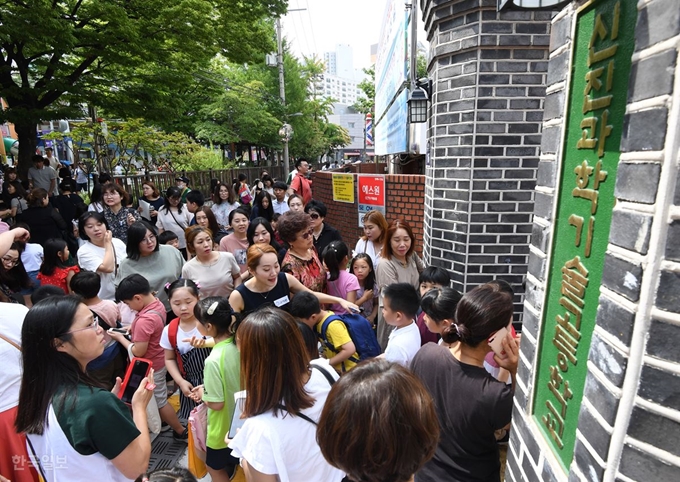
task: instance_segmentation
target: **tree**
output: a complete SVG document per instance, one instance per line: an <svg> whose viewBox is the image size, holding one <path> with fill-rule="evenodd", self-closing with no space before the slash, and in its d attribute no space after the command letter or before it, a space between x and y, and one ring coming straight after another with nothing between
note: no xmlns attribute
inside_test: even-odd
<svg viewBox="0 0 680 482"><path fill-rule="evenodd" d="M371 113L374 117L375 113L375 65L368 68L363 69L363 72L369 77L358 83L358 88L362 90L365 97L360 97L352 107L358 112L364 114Z"/></svg>
<svg viewBox="0 0 680 482"><path fill-rule="evenodd" d="M126 117L142 113L146 119L159 119L173 112L174 95L197 67L203 66L218 52L235 61L244 62L273 48L270 17L285 13L287 0L178 0L170 2L163 0L67 0L63 1L27 0L22 1L0 0L0 89L9 106L8 110L0 112L0 121L13 121L19 138L19 170L25 174L36 146L36 124L42 120L83 117L83 103L91 102Z"/></svg>

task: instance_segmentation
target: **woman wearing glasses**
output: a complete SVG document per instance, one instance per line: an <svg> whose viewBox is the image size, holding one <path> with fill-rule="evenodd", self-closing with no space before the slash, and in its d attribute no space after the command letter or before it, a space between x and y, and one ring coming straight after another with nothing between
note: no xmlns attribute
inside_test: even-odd
<svg viewBox="0 0 680 482"><path fill-rule="evenodd" d="M21 259L20 250L20 245L15 241L9 249L0 259L0 302L7 303L16 303L18 302L13 295L31 287L32 283L25 269Z"/></svg>
<svg viewBox="0 0 680 482"><path fill-rule="evenodd" d="M33 306L24 319L21 341L22 345L23 371L16 422L17 431L27 434L29 450L38 462L38 470L47 481L73 480L126 481L135 478L148 468L151 446L147 425L146 407L154 391L146 387L153 374L143 380L131 400L132 413L113 393L103 389L86 372L87 364L102 354L105 346L103 332L89 309L74 296L49 297Z"/></svg>
<svg viewBox="0 0 680 482"><path fill-rule="evenodd" d="M323 202L312 199L310 202L305 205L304 210L311 218L311 226L313 229L313 243L318 255L323 255L324 249L333 241L342 241L342 237L338 230L324 221L327 214L327 210Z"/></svg>
<svg viewBox="0 0 680 482"><path fill-rule="evenodd" d="M310 290L318 292L326 292L326 272L313 245L313 230L311 223L310 214L290 211L285 213L280 217L277 225L279 234L284 242L289 243L289 248L281 263L281 271L289 273Z"/></svg>
<svg viewBox="0 0 680 482"><path fill-rule="evenodd" d="M148 280L152 291L156 292L157 297L165 307L166 311L171 312L170 304L165 291L165 285L180 278L184 261L180 251L169 245L160 245L157 240L157 236L152 225L145 221L139 221L130 226L128 231L127 258L121 261L115 281L116 286L127 276L133 274L139 274Z"/></svg>
<svg viewBox="0 0 680 482"><path fill-rule="evenodd" d="M105 206L103 212L105 218L112 233L113 237L117 238L124 242L127 242L127 235L128 227L133 223L141 219L139 215L134 209L125 207L129 204L129 195L120 185L113 183L106 183L102 188L102 199Z"/></svg>
<svg viewBox="0 0 680 482"><path fill-rule="evenodd" d="M304 291L311 291L321 303L339 303L345 310L358 312L358 308L355 304L342 299L319 292L313 291L289 273L281 272L279 265L277 251L269 244L254 244L247 250L247 267L252 277L247 281L236 287L229 297L229 302L235 312L241 312L247 315L265 305L282 309L287 311L290 306L290 294L295 294Z"/></svg>

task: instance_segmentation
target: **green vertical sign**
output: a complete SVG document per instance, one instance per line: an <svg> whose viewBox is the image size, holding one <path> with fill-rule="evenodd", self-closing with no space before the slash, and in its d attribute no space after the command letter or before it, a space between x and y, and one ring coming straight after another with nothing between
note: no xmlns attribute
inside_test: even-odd
<svg viewBox="0 0 680 482"><path fill-rule="evenodd" d="M617 0L594 0L583 6L577 14L564 144L546 298L543 310L542 331L540 337L533 414L546 439L566 470L572 460L580 405L582 400L586 374L586 363L597 312L599 292L613 209L615 203L614 190L623 122L627 100L627 89L634 45L634 36L637 13L636 2Z"/></svg>

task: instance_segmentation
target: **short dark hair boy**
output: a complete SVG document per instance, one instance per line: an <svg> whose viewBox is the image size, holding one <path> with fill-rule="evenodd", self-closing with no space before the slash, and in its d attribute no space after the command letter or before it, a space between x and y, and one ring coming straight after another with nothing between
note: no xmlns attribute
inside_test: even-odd
<svg viewBox="0 0 680 482"><path fill-rule="evenodd" d="M161 245L166 245L170 243L171 241L178 240L178 238L177 234L173 232L168 230L163 232L158 235L158 243Z"/></svg>
<svg viewBox="0 0 680 482"><path fill-rule="evenodd" d="M89 299L97 297L101 287L101 278L96 273L89 271L80 271L74 275L70 281L70 289L76 294L83 297L85 299Z"/></svg>
<svg viewBox="0 0 680 482"><path fill-rule="evenodd" d="M421 297L423 294L423 285L430 285L426 291L434 287L449 287L451 280L450 274L446 269L435 266L429 266L423 270L419 276L419 283L421 286Z"/></svg>
<svg viewBox="0 0 680 482"><path fill-rule="evenodd" d="M128 301L134 298L135 295L146 295L151 294L151 288L148 280L140 274L133 274L124 278L119 284L116 290L115 295L117 301Z"/></svg>
<svg viewBox="0 0 680 482"><path fill-rule="evenodd" d="M419 307L420 301L417 291L410 283L395 283L385 287L382 292L383 300L387 300L391 311L402 313L405 318L412 320L415 316Z"/></svg>

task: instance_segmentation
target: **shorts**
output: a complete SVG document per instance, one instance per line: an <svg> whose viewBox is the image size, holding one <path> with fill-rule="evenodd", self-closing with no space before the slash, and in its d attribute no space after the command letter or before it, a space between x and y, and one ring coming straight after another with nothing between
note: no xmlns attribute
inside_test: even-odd
<svg viewBox="0 0 680 482"><path fill-rule="evenodd" d="M239 459L232 456L232 452L230 448L227 447L222 449L214 449L207 447L205 464L212 469L217 471L220 470L226 470L231 476L239 464Z"/></svg>
<svg viewBox="0 0 680 482"><path fill-rule="evenodd" d="M167 396L167 389L166 376L167 368L163 368L160 370L154 371L154 383L156 386L154 390L154 397L159 410L168 403Z"/></svg>

